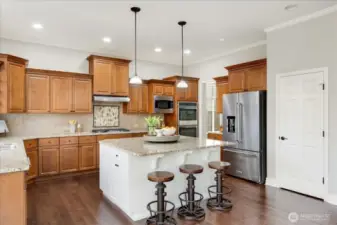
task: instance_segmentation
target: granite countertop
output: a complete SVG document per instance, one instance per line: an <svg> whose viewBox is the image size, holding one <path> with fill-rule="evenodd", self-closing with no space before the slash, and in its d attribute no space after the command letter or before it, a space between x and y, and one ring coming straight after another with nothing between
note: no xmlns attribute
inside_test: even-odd
<svg viewBox="0 0 337 225"><path fill-rule="evenodd" d="M157 143L159 144L154 143L144 142L143 138L139 138L119 139L115 139L103 140L99 143L105 145L118 148L129 152L135 156L146 156L165 153L175 152L179 151L198 150L221 146L230 146L235 143L221 141L202 138L197 138L191 137L181 136L179 141L174 143Z"/></svg>
<svg viewBox="0 0 337 225"><path fill-rule="evenodd" d="M45 134L28 136L16 137L0 137L0 174L5 173L18 172L23 171L28 171L30 164L29 158L27 157L23 141L28 139L47 138L57 137L80 136L101 135L116 134L139 133L148 132L142 128L138 130L132 130L125 132L118 132L96 133L91 132L71 133L63 133ZM16 147L11 150L8 146L11 144Z"/></svg>

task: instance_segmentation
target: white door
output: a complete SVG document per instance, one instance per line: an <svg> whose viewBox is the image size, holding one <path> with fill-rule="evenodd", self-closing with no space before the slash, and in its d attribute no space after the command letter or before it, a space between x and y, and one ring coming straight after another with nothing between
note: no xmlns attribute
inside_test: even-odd
<svg viewBox="0 0 337 225"><path fill-rule="evenodd" d="M281 76L279 80L278 115L278 132L279 136L278 145L278 162L277 173L281 187L313 196L322 198L324 193L323 177L324 173L324 164L323 131L324 126L323 113L324 108L323 101L324 98L322 85L324 81L324 72L313 72L311 73L298 74L290 76Z"/></svg>

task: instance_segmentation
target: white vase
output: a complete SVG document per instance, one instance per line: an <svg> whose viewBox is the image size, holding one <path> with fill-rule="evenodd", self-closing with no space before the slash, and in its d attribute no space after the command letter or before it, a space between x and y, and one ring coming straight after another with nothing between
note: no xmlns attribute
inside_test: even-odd
<svg viewBox="0 0 337 225"><path fill-rule="evenodd" d="M76 131L76 124L69 124L69 129L70 133L75 133Z"/></svg>

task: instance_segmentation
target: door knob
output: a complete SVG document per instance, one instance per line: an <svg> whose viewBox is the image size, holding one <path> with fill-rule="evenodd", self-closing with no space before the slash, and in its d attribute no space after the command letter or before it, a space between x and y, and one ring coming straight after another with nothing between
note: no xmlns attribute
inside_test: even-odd
<svg viewBox="0 0 337 225"><path fill-rule="evenodd" d="M279 137L279 139L283 141L283 140L287 140L287 138L283 136Z"/></svg>

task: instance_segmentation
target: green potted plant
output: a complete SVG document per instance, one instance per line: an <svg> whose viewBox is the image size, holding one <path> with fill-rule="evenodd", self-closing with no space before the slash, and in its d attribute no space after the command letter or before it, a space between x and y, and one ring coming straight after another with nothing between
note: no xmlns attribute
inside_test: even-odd
<svg viewBox="0 0 337 225"><path fill-rule="evenodd" d="M159 127L160 126L161 118L158 116L149 116L145 118L146 124L147 122L148 130L148 135L151 136L155 136L156 134L155 129Z"/></svg>

